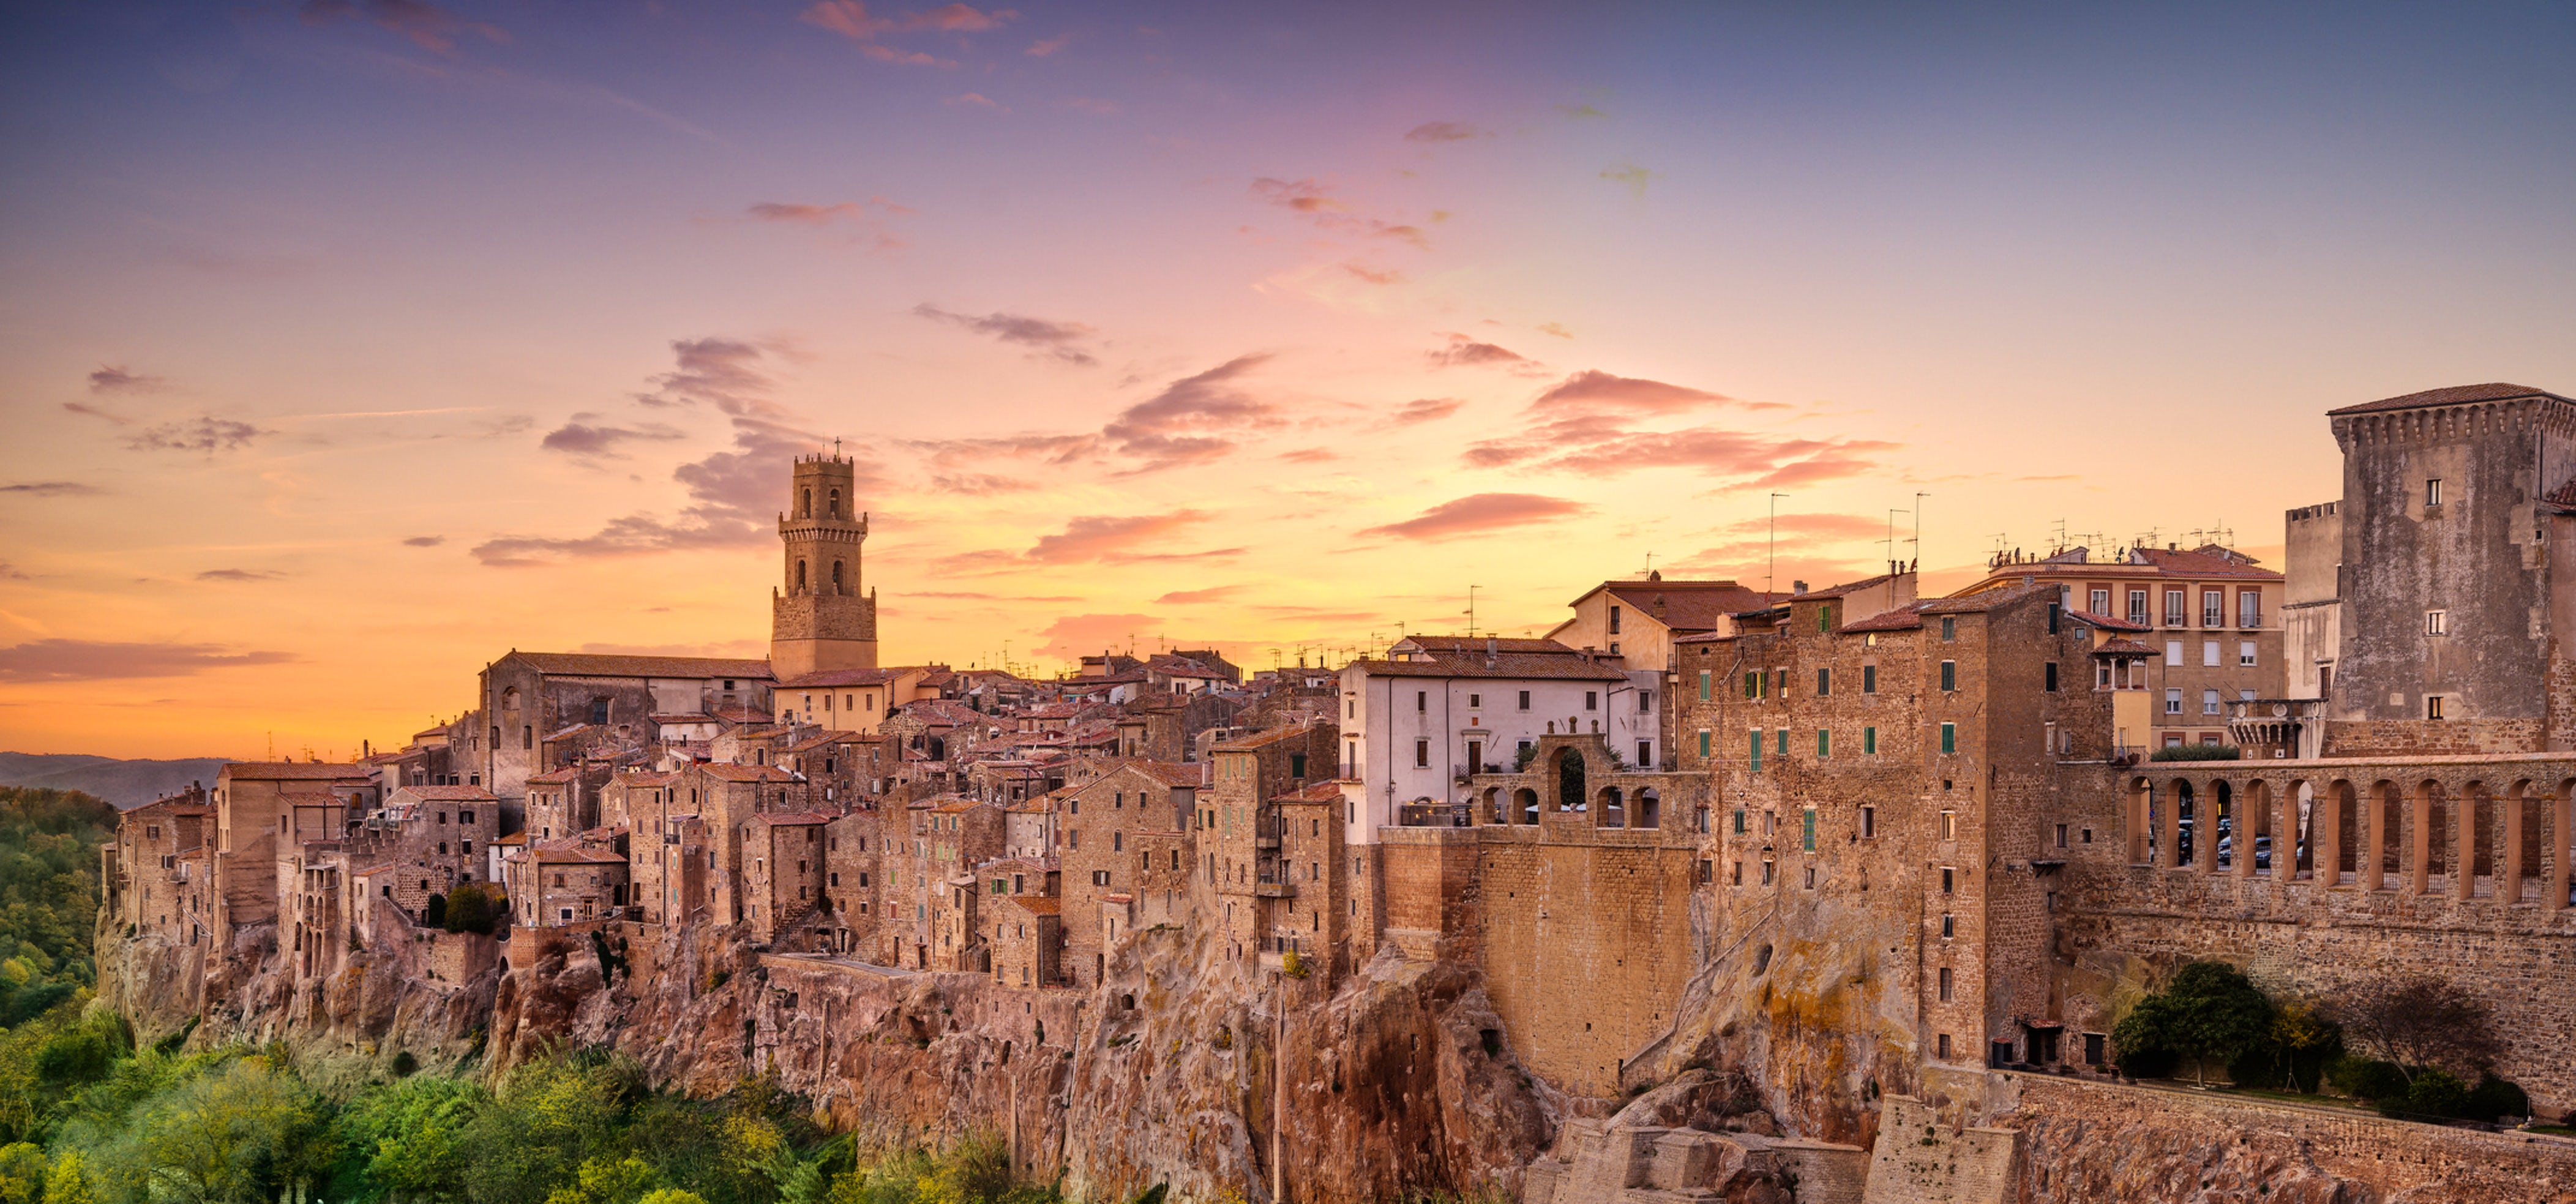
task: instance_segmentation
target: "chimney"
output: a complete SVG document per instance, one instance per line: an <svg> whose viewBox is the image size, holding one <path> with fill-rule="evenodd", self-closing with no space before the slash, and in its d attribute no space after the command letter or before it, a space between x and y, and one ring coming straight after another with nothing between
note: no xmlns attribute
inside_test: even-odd
<svg viewBox="0 0 2576 1204"><path fill-rule="evenodd" d="M1793 593L1797 595L1805 595L1808 591L1808 583L1802 580L1793 580Z"/></svg>

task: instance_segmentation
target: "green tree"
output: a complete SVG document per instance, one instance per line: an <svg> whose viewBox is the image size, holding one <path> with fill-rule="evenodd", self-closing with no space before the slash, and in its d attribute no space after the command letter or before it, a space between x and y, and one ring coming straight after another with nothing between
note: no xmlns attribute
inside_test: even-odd
<svg viewBox="0 0 2576 1204"><path fill-rule="evenodd" d="M19 1142L0 1146L0 1204L40 1204L44 1197L49 1168L44 1150L33 1143Z"/></svg>
<svg viewBox="0 0 2576 1204"><path fill-rule="evenodd" d="M91 948L100 900L100 844L112 837L118 814L113 806L80 792L0 786L0 1028L11 1028L44 1014L96 980Z"/></svg>
<svg viewBox="0 0 2576 1204"><path fill-rule="evenodd" d="M2239 970L2222 962L2194 962L2180 968L2162 991L2143 997L2113 1029L2121 1066L2132 1073L2154 1073L2158 1067L2168 1071L2175 1060L2187 1058L2193 1061L2196 1081L2204 1085L2206 1064L2214 1060L2223 1065L2254 1049L2268 1035L2273 1017L2273 1006Z"/></svg>
<svg viewBox="0 0 2576 1204"><path fill-rule="evenodd" d="M80 1150L64 1150L56 1159L48 1175L45 1197L47 1204L96 1204L96 1199L86 1168L86 1158Z"/></svg>
<svg viewBox="0 0 2576 1204"><path fill-rule="evenodd" d="M321 1167L323 1115L318 1101L291 1072L276 1068L263 1056L233 1058L223 1069L191 1078L136 1110L120 1138L100 1152L109 1197L121 1204L254 1204L309 1182Z"/></svg>
<svg viewBox="0 0 2576 1204"><path fill-rule="evenodd" d="M397 1201L453 1201L465 1198L464 1169L473 1152L463 1143L470 1124L490 1097L480 1086L468 1080L416 1075L359 1095L339 1117L341 1135L358 1161L362 1184L351 1187L367 1196L380 1192Z"/></svg>
<svg viewBox="0 0 2576 1204"><path fill-rule="evenodd" d="M574 1183L556 1189L546 1197L546 1204L634 1204L655 1186L658 1176L653 1167L642 1159L630 1153L620 1158L594 1157L585 1161L578 1170Z"/></svg>
<svg viewBox="0 0 2576 1204"><path fill-rule="evenodd" d="M445 899L443 925L447 931L490 935L507 913L507 900L498 887L479 883L464 883L449 892Z"/></svg>
<svg viewBox="0 0 2576 1204"><path fill-rule="evenodd" d="M592 1157L607 1152L616 1141L624 1119L619 1078L607 1065L576 1066L566 1058L527 1063L510 1073L489 1105L480 1108L466 1127L465 1144L472 1153L463 1175L468 1198L480 1204L515 1204L546 1199L555 1189L577 1183L578 1169Z"/></svg>

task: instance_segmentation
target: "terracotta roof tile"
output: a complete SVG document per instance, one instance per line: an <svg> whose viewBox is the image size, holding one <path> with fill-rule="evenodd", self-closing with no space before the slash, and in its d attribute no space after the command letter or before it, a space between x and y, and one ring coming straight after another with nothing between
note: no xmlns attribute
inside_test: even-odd
<svg viewBox="0 0 2576 1204"><path fill-rule="evenodd" d="M407 785L396 788L392 793L396 795L407 795L422 801L496 802L498 798L481 786L447 785Z"/></svg>
<svg viewBox="0 0 2576 1204"><path fill-rule="evenodd" d="M2091 652L2098 656L2162 656L2161 651L2151 645L2125 637L2115 637L2096 646Z"/></svg>
<svg viewBox="0 0 2576 1204"><path fill-rule="evenodd" d="M2153 630L2149 625L2132 623L2125 620L2083 611L2068 611L2068 617L2103 630L2121 632L2143 632Z"/></svg>
<svg viewBox="0 0 2576 1204"><path fill-rule="evenodd" d="M374 771L365 765L280 762L237 762L225 764L218 773L234 781L255 780L263 781L284 780L368 780Z"/></svg>

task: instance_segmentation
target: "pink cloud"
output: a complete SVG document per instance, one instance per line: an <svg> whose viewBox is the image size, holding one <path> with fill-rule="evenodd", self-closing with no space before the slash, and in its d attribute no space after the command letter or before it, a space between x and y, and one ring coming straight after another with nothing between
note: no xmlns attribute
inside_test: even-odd
<svg viewBox="0 0 2576 1204"><path fill-rule="evenodd" d="M1025 52L1029 57L1049 57L1064 49L1072 39L1072 34L1068 33L1032 44Z"/></svg>
<svg viewBox="0 0 2576 1204"><path fill-rule="evenodd" d="M1426 353L1428 360L1436 367L1487 366L1501 366L1518 373L1534 375L1544 373L1544 366L1497 344L1480 341L1464 334L1449 333L1447 345Z"/></svg>
<svg viewBox="0 0 2576 1204"><path fill-rule="evenodd" d="M1122 516L1081 516L1070 519L1062 532L1042 536L1025 555L1033 562L1053 564L1088 562L1137 556L1139 549L1154 547L1174 533L1207 520L1207 513L1185 509L1159 515Z"/></svg>
<svg viewBox="0 0 2576 1204"><path fill-rule="evenodd" d="M1037 649L1037 654L1069 660L1106 651L1123 651L1135 648L1138 640L1150 638L1162 629L1162 621L1152 616L1140 614L1082 614L1059 618L1041 633L1044 642Z"/></svg>
<svg viewBox="0 0 2576 1204"><path fill-rule="evenodd" d="M1567 499L1524 493L1483 493L1460 498L1427 509L1413 519L1358 531L1359 536L1384 536L1437 541L1580 516L1591 511L1589 506Z"/></svg>

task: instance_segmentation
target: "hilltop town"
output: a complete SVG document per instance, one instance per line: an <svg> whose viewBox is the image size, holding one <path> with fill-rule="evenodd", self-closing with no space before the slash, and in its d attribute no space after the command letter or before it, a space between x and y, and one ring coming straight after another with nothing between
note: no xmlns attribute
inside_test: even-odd
<svg viewBox="0 0 2576 1204"><path fill-rule="evenodd" d="M2125 1185L2234 1178L2286 1199L2550 1199L2576 1178L2576 1142L2126 1082L2113 1032L2128 1009L2187 962L2227 961L2268 993L2326 1004L2390 975L2432 975L2494 1017L2493 1074L2519 1084L2542 1119L2575 1108L2576 572L2557 574L2553 546L2576 540L2576 400L2519 385L2470 385L2333 409L2343 494L2287 513L2279 567L2218 544L2083 544L1998 554L1969 586L1927 597L1914 566L1777 590L1648 574L1587 589L1545 638L1409 635L1353 661L1247 672L1212 648L1088 656L1066 677L883 664L852 463L824 453L786 467L770 656L744 659L505 651L484 667L459 717L353 762L227 763L211 781L127 813L106 858L100 990L149 1029L283 1038L365 1059L511 1060L572 1044L616 1046L682 1089L772 1074L846 1128L1006 1134L1016 1166L1104 1197L1168 1181L1186 1196L1345 1201L1497 1181L1533 1204L1622 1199L2037 1200L2124 1198Z"/></svg>

